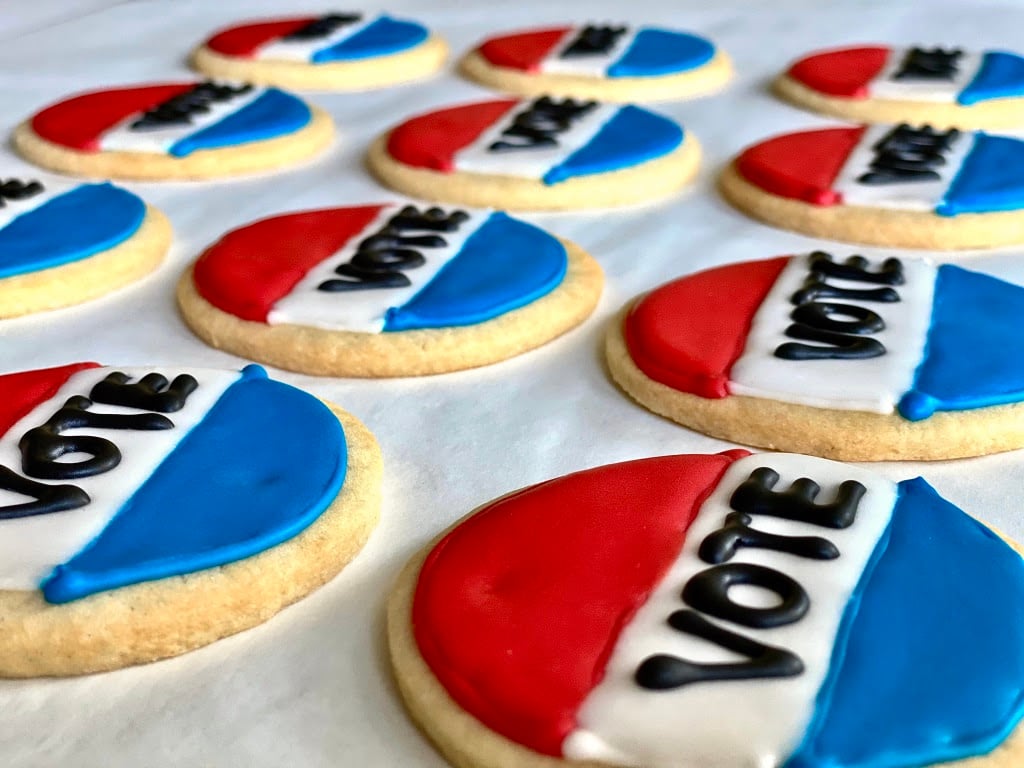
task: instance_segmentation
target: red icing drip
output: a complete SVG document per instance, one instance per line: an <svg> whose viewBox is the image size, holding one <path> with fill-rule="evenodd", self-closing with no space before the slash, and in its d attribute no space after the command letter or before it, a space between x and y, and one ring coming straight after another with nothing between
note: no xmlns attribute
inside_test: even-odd
<svg viewBox="0 0 1024 768"><path fill-rule="evenodd" d="M728 384L731 367L741 355L755 314L789 259L782 257L764 261L727 265L684 277L657 288L635 305L625 320L624 333L630 356L643 373L652 379L680 391L712 399L729 396Z"/></svg>
<svg viewBox="0 0 1024 768"><path fill-rule="evenodd" d="M413 610L413 626L419 650L439 681L462 708L499 734L540 753L560 756L563 739L576 727L575 714L587 694L604 677L604 667L620 633L678 556L687 531L702 503L731 462L750 453L738 449L721 454L659 457L600 467L533 486L489 505L451 531L428 556L420 574Z"/></svg>
<svg viewBox="0 0 1024 768"><path fill-rule="evenodd" d="M866 129L862 127L836 128L786 134L771 138L748 148L735 161L736 170L749 182L772 194L822 206L842 204L841 194L830 189L843 165Z"/></svg>
<svg viewBox="0 0 1024 768"><path fill-rule="evenodd" d="M487 40L479 46L478 52L492 65L531 72L538 72L540 63L571 29L569 26L551 29L539 30L493 38Z"/></svg>
<svg viewBox="0 0 1024 768"><path fill-rule="evenodd" d="M222 55L241 57L252 57L258 48L264 44L285 36L316 20L316 16L310 17L283 19L233 27L219 31L206 41L206 47Z"/></svg>
<svg viewBox="0 0 1024 768"><path fill-rule="evenodd" d="M99 151L99 140L106 131L130 115L146 111L171 98L192 88L195 83L180 83L123 88L85 93L56 103L37 113L32 119L32 130L46 140L70 148L85 151Z"/></svg>
<svg viewBox="0 0 1024 768"><path fill-rule="evenodd" d="M348 240L362 232L377 216L384 206L370 206L327 209L284 215L261 220L228 233L204 252L194 267L194 283L199 294L216 307L246 321L265 322L273 304L289 293L309 270L341 249Z"/></svg>
<svg viewBox="0 0 1024 768"><path fill-rule="evenodd" d="M884 68L891 50L886 47L859 47L824 52L811 55L799 60L792 65L787 73L789 77L823 94L854 99L865 99L870 96L868 84Z"/></svg>
<svg viewBox="0 0 1024 768"><path fill-rule="evenodd" d="M454 155L460 150L474 142L483 132L510 111L520 101L513 99L477 103L436 111L415 117L399 125L391 131L387 146L388 153L396 160L410 166L446 172L454 171Z"/></svg>
<svg viewBox="0 0 1024 768"><path fill-rule="evenodd" d="M99 363L85 362L44 369L0 375L0 437L8 432L14 424L23 418L36 406L54 396L61 386L75 373L82 370L99 367Z"/></svg>

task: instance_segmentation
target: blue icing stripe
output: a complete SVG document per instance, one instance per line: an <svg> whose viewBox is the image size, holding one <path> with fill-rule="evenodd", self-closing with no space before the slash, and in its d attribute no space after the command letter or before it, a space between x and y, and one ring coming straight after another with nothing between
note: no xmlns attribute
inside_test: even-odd
<svg viewBox="0 0 1024 768"><path fill-rule="evenodd" d="M550 169L543 177L543 183L550 185L575 177L596 174L631 167L667 154L682 144L684 135L682 127L670 119L629 104L621 108L597 133L590 142L573 153L564 161Z"/></svg>
<svg viewBox="0 0 1024 768"><path fill-rule="evenodd" d="M397 53L414 47L424 42L429 36L428 30L418 23L407 21L395 20L385 15L379 17L362 29L351 36L332 46L316 51L311 58L312 63L363 59Z"/></svg>
<svg viewBox="0 0 1024 768"><path fill-rule="evenodd" d="M619 59L607 69L608 77L638 77L667 75L686 71L703 65L712 59L715 53L714 45L706 39L685 33L653 28L642 28L637 33L631 45Z"/></svg>
<svg viewBox="0 0 1024 768"><path fill-rule="evenodd" d="M568 267L565 247L554 237L543 230L499 212L493 214L467 239L459 252L427 284L401 307L387 309L384 331L398 331L474 324L488 320L525 305L547 294L561 283Z"/></svg>
<svg viewBox="0 0 1024 768"><path fill-rule="evenodd" d="M899 483L899 495L882 554L858 586L859 602L844 617L845 642L836 646L829 674L819 695L815 714L802 744L786 764L788 768L906 768L962 759L989 752L1007 737L1024 713L1024 562L1005 542L936 493L922 478Z"/></svg>
<svg viewBox="0 0 1024 768"><path fill-rule="evenodd" d="M1018 210L1024 208L1024 141L1014 138L976 133L973 145L936 211L939 215L950 216L965 213L982 213L998 211Z"/></svg>
<svg viewBox="0 0 1024 768"><path fill-rule="evenodd" d="M308 124L311 118L309 107L298 97L275 88L269 88L253 101L217 122L183 138L171 146L169 153L176 157L184 157L197 150L212 149L269 139L295 132Z"/></svg>
<svg viewBox="0 0 1024 768"><path fill-rule="evenodd" d="M18 216L0 230L0 278L32 272L77 261L114 247L130 237L136 232L146 215L146 207L142 200L132 193L108 183L79 186L48 201L39 207Z"/></svg>
<svg viewBox="0 0 1024 768"><path fill-rule="evenodd" d="M923 359L915 372L911 390L901 398L898 408L901 415L912 421L928 418L936 411L955 411L1024 401L1024 336L1019 328L1024 312L1024 288L993 277L951 265L942 265L938 270L931 318Z"/></svg>
<svg viewBox="0 0 1024 768"><path fill-rule="evenodd" d="M958 96L957 102L965 106L992 99L1024 96L1024 57L1012 53L995 51L984 53L980 67L974 78Z"/></svg>
<svg viewBox="0 0 1024 768"><path fill-rule="evenodd" d="M101 533L69 561L57 567L42 585L44 596L50 603L62 603L104 590L217 566L251 556L297 535L317 519L341 488L348 465L343 429L328 408L310 394L267 378L262 367L249 365L239 380L229 387L200 424L190 431L119 511Z"/></svg>

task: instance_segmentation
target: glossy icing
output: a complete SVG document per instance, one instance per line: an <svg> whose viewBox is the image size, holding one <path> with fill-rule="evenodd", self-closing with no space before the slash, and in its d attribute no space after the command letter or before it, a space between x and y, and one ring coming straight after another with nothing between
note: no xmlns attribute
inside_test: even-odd
<svg viewBox="0 0 1024 768"><path fill-rule="evenodd" d="M141 130L132 126L144 113L171 99L181 97L197 85L192 83L123 88L87 93L61 101L37 113L32 119L33 130L44 139L80 151L123 151L165 153L181 158L198 149L209 149L262 140L292 133L306 125L312 117L309 108L301 99L276 89L251 88L228 99L209 103L208 110L191 112L188 122Z"/></svg>
<svg viewBox="0 0 1024 768"><path fill-rule="evenodd" d="M534 751L558 757L654 768L745 768L776 765L791 768L901 768L985 754L1000 742L1021 719L1024 672L1024 562L1002 540L939 497L921 478L898 484L856 467L803 456L735 451L715 456L670 456L601 467L532 486L486 506L452 530L431 552L420 571L411 620L419 650L435 676L461 707L494 731ZM770 628L749 621L759 615L778 615L778 597L747 591L727 598L739 609L736 621L709 617L721 631L796 653L801 669L782 677L748 679L756 670L721 683L704 681L653 692L638 684L638 671L653 658L668 656L710 669L737 665L737 654L675 627L677 614L697 615L689 595L695 577L717 571L702 547L738 509L747 509L760 542L728 554L726 567L759 564L791 579L809 596L808 608ZM801 554L780 545L810 535L833 544L837 556ZM757 476L767 484L754 495L743 491ZM837 500L845 493L851 505L841 517Z"/></svg>
<svg viewBox="0 0 1024 768"><path fill-rule="evenodd" d="M8 201L0 211L0 279L70 263L112 248L132 236L145 218L146 208L142 200L132 193L108 183L78 185L49 181L42 192L24 200Z"/></svg>

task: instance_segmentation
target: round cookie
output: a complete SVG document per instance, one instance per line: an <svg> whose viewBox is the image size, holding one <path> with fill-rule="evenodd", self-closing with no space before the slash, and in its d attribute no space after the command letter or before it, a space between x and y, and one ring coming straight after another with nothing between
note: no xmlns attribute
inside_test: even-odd
<svg viewBox="0 0 1024 768"><path fill-rule="evenodd" d="M735 449L721 454L665 456L599 467L535 485L484 505L411 560L399 578L388 605L388 638L396 680L409 712L452 764L464 768L588 766L674 768L781 766L824 768L847 766L1009 768L1024 759L1024 621L1018 608L1024 598L1024 562L1013 546L940 496L921 477L897 483L859 467L794 454L749 454Z"/></svg>
<svg viewBox="0 0 1024 768"><path fill-rule="evenodd" d="M196 70L211 77L299 89L362 90L420 79L436 72L448 56L446 43L417 22L395 19L385 14L365 14L356 12L247 22L218 31L193 51L190 61Z"/></svg>
<svg viewBox="0 0 1024 768"><path fill-rule="evenodd" d="M1024 243L1024 142L1014 137L901 125L894 126L848 127L812 130L775 136L745 149L722 173L719 187L726 198L745 213L774 225L814 236L882 246L953 250Z"/></svg>
<svg viewBox="0 0 1024 768"><path fill-rule="evenodd" d="M814 52L794 62L774 83L774 90L781 97L806 109L859 122L926 123L939 127L976 128L1018 128L1024 121L1024 58L1014 53L999 51L972 52L957 48L896 47L871 45Z"/></svg>
<svg viewBox="0 0 1024 768"><path fill-rule="evenodd" d="M0 319L64 307L88 301L133 283L157 268L167 253L172 237L170 224L161 212L148 206L134 194L109 183L76 184L59 181L9 178L0 180Z"/></svg>
<svg viewBox="0 0 1024 768"><path fill-rule="evenodd" d="M157 367L109 368L85 363L0 376L0 611L5 629L0 640L0 677L66 676L109 670L177 655L261 623L329 580L356 555L378 517L381 458L375 439L354 417L286 384L270 380L258 365L235 371Z"/></svg>
<svg viewBox="0 0 1024 768"><path fill-rule="evenodd" d="M559 210L626 205L665 196L684 186L696 175L701 153L695 138L670 119L632 105L618 106L594 102L544 97L531 101L497 100L448 108L412 117L375 141L367 157L369 169L386 185L411 196L443 202L518 210Z"/></svg>
<svg viewBox="0 0 1024 768"><path fill-rule="evenodd" d="M328 147L334 135L333 122L328 114L293 95L275 88L205 81L133 86L78 94L45 107L15 129L12 142L22 156L46 168L79 176L149 180L218 178L279 168L304 161Z"/></svg>
<svg viewBox="0 0 1024 768"><path fill-rule="evenodd" d="M843 261L819 253L728 265L686 276L664 285L637 300L609 330L606 351L611 374L624 390L644 406L697 431L744 444L854 461L891 460L937 460L980 455L1024 447L1024 347L1017 327L1024 308L1024 288L987 275L923 259L905 258L872 262L856 256Z"/></svg>
<svg viewBox="0 0 1024 768"><path fill-rule="evenodd" d="M434 374L490 364L538 347L583 322L596 307L604 277L598 264L577 246L500 212L433 208L385 204L292 213L261 220L228 233L204 253L178 283L178 302L187 325L207 343L246 358L313 375L380 377Z"/></svg>
<svg viewBox="0 0 1024 768"><path fill-rule="evenodd" d="M717 91L733 76L729 56L706 39L686 32L647 26L585 24L516 32L486 39L467 54L460 63L461 71L468 77L489 87L526 96L553 95L618 102L630 102L689 98Z"/></svg>

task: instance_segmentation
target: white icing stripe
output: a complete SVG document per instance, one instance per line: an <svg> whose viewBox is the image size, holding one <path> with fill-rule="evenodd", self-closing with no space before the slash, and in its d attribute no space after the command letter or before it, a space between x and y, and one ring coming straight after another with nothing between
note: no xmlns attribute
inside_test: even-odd
<svg viewBox="0 0 1024 768"><path fill-rule="evenodd" d="M562 52L572 45L586 25L580 25L572 28L540 63L540 71L544 74L554 74L584 76L603 78L606 74L608 68L618 60L629 48L635 39L638 29L631 28L617 38L615 43L607 52L561 59Z"/></svg>
<svg viewBox="0 0 1024 768"><path fill-rule="evenodd" d="M377 16L340 27L329 34L319 38L307 40L288 40L281 38L269 41L258 48L252 57L261 60L277 60L302 62L309 63L316 52L333 46L351 37L364 29L380 17Z"/></svg>
<svg viewBox="0 0 1024 768"><path fill-rule="evenodd" d="M730 371L729 391L733 394L759 397L817 407L891 414L900 397L910 389L915 371L922 359L931 317L937 267L923 259L901 258L906 283L894 287L902 300L891 303L859 301L842 298L820 300L869 308L883 318L886 328L870 336L885 346L886 354L866 359L788 360L775 356L774 351L780 344L802 341L785 335L785 330L793 321L790 316L794 308L791 298L810 274L808 257L800 256L790 260L755 315L743 352ZM829 277L827 283L836 287L861 290L880 286L865 283L839 280Z"/></svg>
<svg viewBox="0 0 1024 768"><path fill-rule="evenodd" d="M386 310L402 306L428 284L447 263L459 253L466 241L491 215L492 211L463 209L470 217L452 233L423 230L403 229L402 235L412 237L431 234L440 235L446 242L445 247L426 247L416 249L427 259L424 265L401 272L410 280L410 286L335 292L322 291L317 288L323 281L340 278L334 268L349 261L355 254L360 242L380 229L400 210L400 206L390 205L384 207L379 215L357 235L349 239L343 248L311 269L289 294L276 302L268 315L268 325L289 323L325 329L377 333L383 331Z"/></svg>
<svg viewBox="0 0 1024 768"><path fill-rule="evenodd" d="M85 428L71 429L61 434L74 435L93 435L108 439L118 447L122 456L120 464L107 472L91 477L65 481L40 481L51 485L72 484L82 488L91 497L91 503L77 509L10 520L0 520L0 589L32 590L37 588L53 567L68 560L99 534L116 513L192 428L199 424L224 392L241 374L234 371L154 367L92 368L72 375L54 397L37 406L0 438L0 464L23 474L18 442L27 431L44 423L73 395L87 396L93 386L115 370L136 378L156 371L171 380L181 373L191 374L200 383L179 412L165 414L175 425L174 429L149 431ZM99 413L139 414L137 409L95 403L90 410ZM0 489L0 506L26 502L26 497Z"/></svg>
<svg viewBox="0 0 1024 768"><path fill-rule="evenodd" d="M833 190L840 193L844 204L849 205L916 210L933 212L942 200L974 144L974 133L964 131L953 141L949 150L943 153L945 163L934 168L941 178L934 181L912 181L897 183L871 185L858 182L859 177L870 170L870 165L877 153L871 148L894 128L890 125L876 125L868 128L848 158L832 186Z"/></svg>
<svg viewBox="0 0 1024 768"><path fill-rule="evenodd" d="M774 768L782 764L801 741L815 709L815 698L827 673L838 628L848 600L889 521L896 498L896 485L863 469L821 459L789 454L760 454L735 461L700 510L677 561L621 633L606 666L604 679L589 693L577 715L578 728L563 742L563 755L574 760L600 760L622 765L649 768ZM841 481L856 480L866 487L854 525L838 531L757 514L751 527L781 535L826 537L842 554L835 560L813 560L765 549L740 548L729 562L760 564L777 570L795 579L808 593L811 607L800 621L771 629L753 629L708 616L713 623L757 641L796 653L806 670L796 677L697 683L666 691L651 691L638 686L632 677L641 663L652 654L667 654L697 662L733 662L743 660L711 643L670 628L666 619L675 611L686 607L679 595L691 576L710 567L698 557L697 550L704 537L723 526L733 491L756 467L772 467L781 477L774 490L781 491L797 478L810 477L822 487L819 500L827 504ZM755 601L734 587L729 594L751 606L768 607L778 601Z"/></svg>
<svg viewBox="0 0 1024 768"><path fill-rule="evenodd" d="M944 81L935 80L893 79L894 75L900 70L903 60L910 48L893 48L889 53L886 64L876 77L872 79L868 85L868 91L871 98L891 100L954 103L963 89L967 87L977 74L982 64L983 54L978 52L965 52L959 57L956 72L952 79Z"/></svg>
<svg viewBox="0 0 1024 768"><path fill-rule="evenodd" d="M510 127L515 116L529 108L532 102L525 100L514 107L501 119L484 131L477 140L454 155L454 166L456 171L542 179L548 171L564 162L569 156L589 143L606 123L619 112L619 105L598 104L593 110L572 120L568 129L555 135L556 147L536 147L498 152L490 152L486 149L493 143L500 140L502 131Z"/></svg>
<svg viewBox="0 0 1024 768"><path fill-rule="evenodd" d="M4 205L0 210L0 230L2 230L20 216L29 213L56 198L81 186L79 182L71 183L49 180L45 182L40 181L44 188L42 192L27 198L19 199L3 198ZM27 183L30 179L26 178L21 180Z"/></svg>
<svg viewBox="0 0 1024 768"><path fill-rule="evenodd" d="M253 87L248 91L223 101L212 102L208 111L192 113L190 124L143 130L131 130L129 126L142 116L143 112L133 113L108 130L100 137L99 146L104 151L124 151L166 154L174 144L186 137L212 125L250 104L266 92L265 88ZM242 83L228 83L219 80L218 84L227 84L238 87Z"/></svg>

